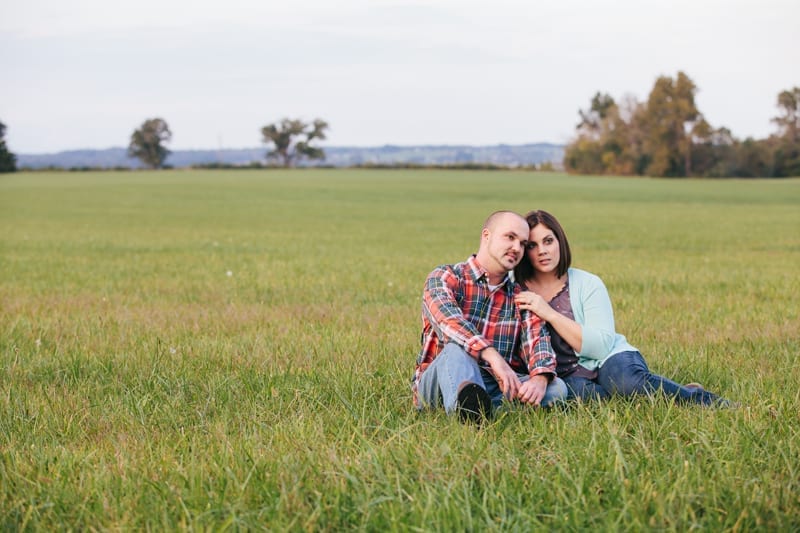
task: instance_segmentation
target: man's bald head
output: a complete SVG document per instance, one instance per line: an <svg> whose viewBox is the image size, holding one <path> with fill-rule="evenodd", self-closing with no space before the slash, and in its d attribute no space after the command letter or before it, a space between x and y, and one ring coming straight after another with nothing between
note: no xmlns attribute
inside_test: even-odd
<svg viewBox="0 0 800 533"><path fill-rule="evenodd" d="M508 210L502 210L496 211L487 217L483 225L482 230L487 229L491 231L493 230L499 221L503 220L508 217L515 217L520 219L527 224L527 222L523 216L515 212Z"/></svg>

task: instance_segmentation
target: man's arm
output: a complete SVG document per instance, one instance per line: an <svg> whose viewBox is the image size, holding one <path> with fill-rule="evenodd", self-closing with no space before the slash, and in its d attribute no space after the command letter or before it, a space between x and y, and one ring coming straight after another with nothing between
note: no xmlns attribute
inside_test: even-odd
<svg viewBox="0 0 800 533"><path fill-rule="evenodd" d="M522 313L521 355L526 364L529 371L530 379L521 385L519 393L519 400L525 403L536 406L540 404L546 393L547 386L555 376L556 362L556 357L551 345L549 333L542 320L536 315L528 310Z"/></svg>
<svg viewBox="0 0 800 533"><path fill-rule="evenodd" d="M468 353L477 359L483 350L492 346L489 342L478 330L475 325L466 318L463 310L458 302L456 294L459 290L459 281L457 276L450 267L438 267L428 276L423 293L423 314L443 343L453 342L460 346Z"/></svg>
<svg viewBox="0 0 800 533"><path fill-rule="evenodd" d="M556 357L552 347L549 333L543 321L532 312L524 311L522 315L522 325L520 355L527 366L530 377L542 375L548 378L548 383L556 374Z"/></svg>

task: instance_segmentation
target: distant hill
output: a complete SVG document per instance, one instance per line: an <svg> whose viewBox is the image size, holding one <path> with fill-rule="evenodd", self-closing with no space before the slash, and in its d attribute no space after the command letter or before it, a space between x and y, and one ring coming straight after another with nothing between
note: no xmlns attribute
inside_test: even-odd
<svg viewBox="0 0 800 533"><path fill-rule="evenodd" d="M314 166L325 165L343 167L375 164L380 165L405 164L434 165L463 164L491 164L516 167L550 162L558 168L563 160L564 146L550 143L479 146L459 145L455 146L443 145L360 147L323 147L327 157L324 162L303 162L301 166ZM47 154L17 154L17 167L22 168L38 169L45 168L141 168L139 161L128 157L126 148L111 148L100 150L76 150ZM178 168L196 165L219 164L246 166L258 162L265 162L266 148L246 148L242 149L202 150L174 150L166 160L166 164Z"/></svg>

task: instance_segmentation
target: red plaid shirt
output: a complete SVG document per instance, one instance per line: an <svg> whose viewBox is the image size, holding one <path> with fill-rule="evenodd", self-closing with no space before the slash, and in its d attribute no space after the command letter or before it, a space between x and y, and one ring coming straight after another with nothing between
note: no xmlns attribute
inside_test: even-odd
<svg viewBox="0 0 800 533"><path fill-rule="evenodd" d="M412 386L415 404L418 405L417 388L421 375L441 351L447 343L454 342L479 361L482 366L488 369L488 365L479 358L481 351L488 347L494 347L516 373L533 375L546 374L555 376L556 360L547 330L540 318L531 312L520 313L512 298L521 288L508 277L492 292L488 285L488 275L473 256L461 263L437 267L427 278L423 294L422 311L423 330L421 337L422 348L417 359Z"/></svg>

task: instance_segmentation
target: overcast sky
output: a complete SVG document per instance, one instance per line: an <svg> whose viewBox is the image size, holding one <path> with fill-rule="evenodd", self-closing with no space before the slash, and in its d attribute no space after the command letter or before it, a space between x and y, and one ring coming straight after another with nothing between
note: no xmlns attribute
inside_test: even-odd
<svg viewBox="0 0 800 533"><path fill-rule="evenodd" d="M594 92L603 91L618 99L629 94L644 101L658 76L685 71L698 87L697 104L713 127L726 126L738 137L765 137L776 130L769 120L777 114L776 101L779 92L800 85L800 0L480 0L385 1L381 0L190 0L143 0L120 2L105 0L0 0L0 121L7 125L6 142L16 153L42 153L73 149L127 146L131 132L149 117L164 117L173 132L171 150L261 147L260 127L285 117L328 120L330 128L326 145L495 144L500 143L569 142L578 119L578 109L587 107Z"/></svg>

